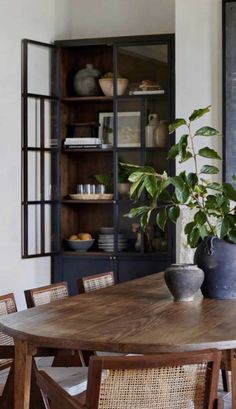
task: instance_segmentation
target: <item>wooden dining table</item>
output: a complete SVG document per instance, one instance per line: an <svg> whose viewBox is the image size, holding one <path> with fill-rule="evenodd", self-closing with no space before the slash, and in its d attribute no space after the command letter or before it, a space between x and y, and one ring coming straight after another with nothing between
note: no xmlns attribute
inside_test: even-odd
<svg viewBox="0 0 236 409"><path fill-rule="evenodd" d="M29 409L30 384L32 357L39 347L46 347L87 350L106 351L143 354L153 354L167 352L200 350L208 348L216 348L229 351L232 371L232 407L236 409L236 300L226 300L204 299L199 291L193 302L175 302L166 287L162 272L90 293L78 295L27 310L22 311L0 318L0 330L14 338L15 346L15 409Z"/></svg>

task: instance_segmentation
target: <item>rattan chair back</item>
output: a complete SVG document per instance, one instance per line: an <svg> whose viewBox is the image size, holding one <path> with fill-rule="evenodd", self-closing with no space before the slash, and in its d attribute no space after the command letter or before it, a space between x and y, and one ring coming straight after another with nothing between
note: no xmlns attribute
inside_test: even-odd
<svg viewBox="0 0 236 409"><path fill-rule="evenodd" d="M77 280L77 284L79 293L86 293L90 292L107 287L111 286L115 284L114 276L114 272L106 272L98 274L84 277L83 277Z"/></svg>
<svg viewBox="0 0 236 409"><path fill-rule="evenodd" d="M61 283L57 283L32 289L26 290L25 291L25 296L27 307L30 308L38 306L44 304L50 303L59 299L62 299L68 297L69 293L68 292L68 286L66 282L59 282Z"/></svg>
<svg viewBox="0 0 236 409"><path fill-rule="evenodd" d="M4 295L0 296L0 316L5 315L7 315L16 312L17 310L15 299L13 293L11 293ZM0 344L1 346L6 345L14 345L13 338L12 338L5 334L1 332L0 333ZM7 359L0 359L0 371L4 366L4 368L9 365L12 361L13 360Z"/></svg>
<svg viewBox="0 0 236 409"><path fill-rule="evenodd" d="M223 407L217 404L217 390L221 356L221 352L214 350L207 351L141 356L103 357L94 357L90 358L88 381L85 406L81 405L80 395L75 398L67 393L44 373L40 371L37 377L38 384L56 408L59 403L66 408L102 409L151 409L155 408L168 409L210 409Z"/></svg>

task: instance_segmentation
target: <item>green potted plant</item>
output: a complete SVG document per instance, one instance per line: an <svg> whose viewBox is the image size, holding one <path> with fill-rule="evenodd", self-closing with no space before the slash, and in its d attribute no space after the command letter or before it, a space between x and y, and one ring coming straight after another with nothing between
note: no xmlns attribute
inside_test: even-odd
<svg viewBox="0 0 236 409"><path fill-rule="evenodd" d="M207 146L197 150L196 143L199 138L219 137L221 133L217 130L209 126L205 126L193 131L195 121L210 111L210 106L196 110L186 119L176 119L169 127L169 133L173 133L177 128L183 128L184 132L177 143L171 147L168 153L168 159L178 158L180 164L191 160L195 171L188 173L184 171L172 177L166 173L158 174L155 169L149 166L137 166L135 171L129 176L129 180L132 184L130 191L131 198L138 199L144 191L149 199L147 205L132 208L126 216L130 218L139 217L142 228L146 230L152 213L156 213L156 222L160 229L164 230L168 219L175 224L179 217L181 208L188 208L192 213L192 220L186 224L184 230L187 237L187 242L190 247L196 248L194 262L205 271L205 277L202 289L204 296L212 298L236 298L236 197L236 191L231 183L221 183L212 181L212 176L219 173L218 167L207 163L208 160L222 160L217 152ZM200 161L206 160L206 164L200 165ZM236 176L234 174L232 179L236 180ZM130 166L124 163L125 167Z"/></svg>

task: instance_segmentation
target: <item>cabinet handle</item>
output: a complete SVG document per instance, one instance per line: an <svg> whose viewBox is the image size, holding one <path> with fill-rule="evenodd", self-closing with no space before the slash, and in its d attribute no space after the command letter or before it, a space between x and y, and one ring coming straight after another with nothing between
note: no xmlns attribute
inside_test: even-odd
<svg viewBox="0 0 236 409"><path fill-rule="evenodd" d="M114 258L111 256L109 256L109 259L112 260Z"/></svg>
<svg viewBox="0 0 236 409"><path fill-rule="evenodd" d="M116 256L115 257L114 255L113 260L116 260Z"/></svg>

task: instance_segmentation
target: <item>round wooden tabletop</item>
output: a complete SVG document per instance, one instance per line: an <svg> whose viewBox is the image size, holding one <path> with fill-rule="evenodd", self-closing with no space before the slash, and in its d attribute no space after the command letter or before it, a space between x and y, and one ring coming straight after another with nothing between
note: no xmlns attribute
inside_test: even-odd
<svg viewBox="0 0 236 409"><path fill-rule="evenodd" d="M72 297L49 304L23 311L4 317L0 317L0 329L7 334L37 346L53 347L134 353L153 353L211 348L228 349L236 348L236 300L219 300L203 299L200 292L193 302L174 302L165 285L162 272L140 279L131 281L91 293Z"/></svg>

